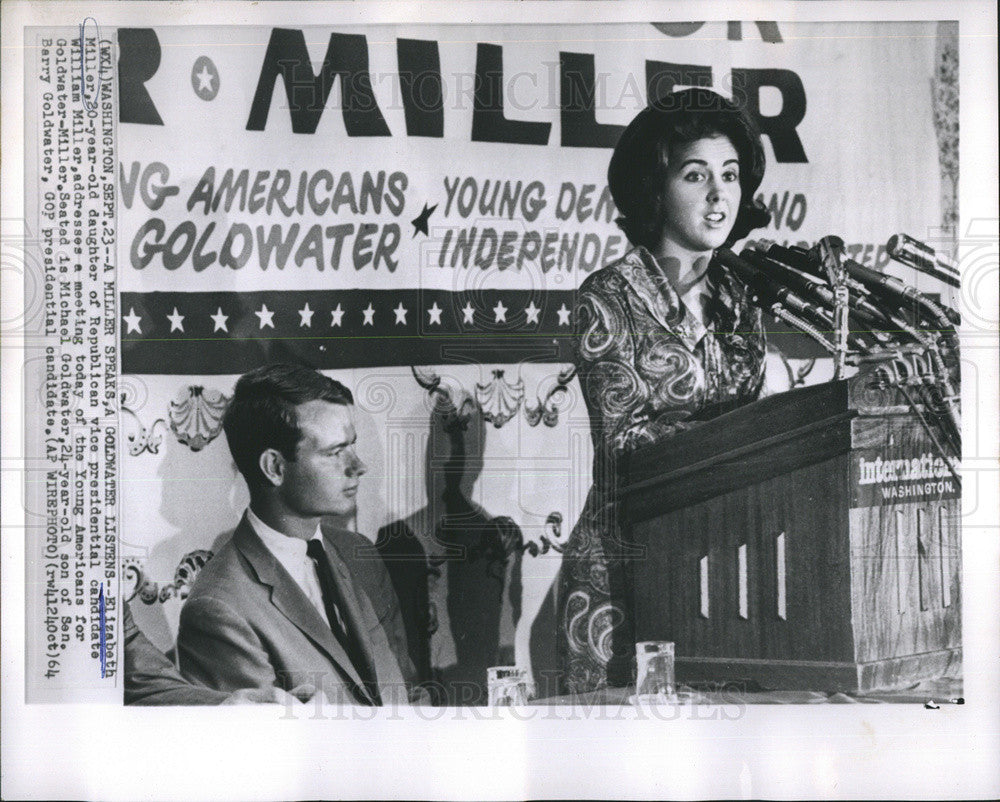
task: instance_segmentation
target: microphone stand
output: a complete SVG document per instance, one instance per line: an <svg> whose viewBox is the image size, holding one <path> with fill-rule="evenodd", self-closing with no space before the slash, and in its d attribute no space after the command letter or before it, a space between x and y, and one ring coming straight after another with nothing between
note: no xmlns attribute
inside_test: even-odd
<svg viewBox="0 0 1000 802"><path fill-rule="evenodd" d="M913 299L924 314L929 315L939 328L935 331L921 330L908 324L901 316L888 311L884 312L890 321L922 346L931 364L929 369L913 372L922 377L921 383L926 391L923 395L929 407L934 410L945 425L945 430L957 456L961 452L960 397L954 388L942 354L942 341L954 336L954 329L945 310L915 289L896 280L905 296ZM843 243L837 237L827 237L820 241L820 247L825 242L829 243L836 252L842 249ZM848 264L840 261L841 266L847 271Z"/></svg>
<svg viewBox="0 0 1000 802"><path fill-rule="evenodd" d="M760 305L776 318L815 340L819 344L830 353L836 355L836 347L828 342L821 332L803 319L785 309L782 303L777 301L769 305L765 302Z"/></svg>
<svg viewBox="0 0 1000 802"><path fill-rule="evenodd" d="M848 340L850 300L847 271L841 260L840 255L844 243L838 238L829 236L821 239L817 244L820 261L825 271L834 294L834 320L835 346L834 381L843 378L846 371L849 348Z"/></svg>
<svg viewBox="0 0 1000 802"><path fill-rule="evenodd" d="M930 332L911 322L885 298L873 292L866 282L881 282L881 277L864 278L869 271L843 257L843 241L828 235L807 252L768 247L773 244L763 240L731 262L730 267L752 289L753 301L777 318L819 343L835 359L834 379L843 379L848 368L874 364L877 383L899 389L958 482L951 460L961 454L961 429L959 400L942 353L942 345L953 333L947 313L913 288L893 278L888 289L914 301L922 314L928 316L943 329ZM781 289L786 280L800 285L798 269L826 278L830 288L818 287L808 293L820 307L802 303L794 294ZM870 332L878 343L871 347L860 336L851 334L849 326L852 319L864 326L883 320L896 327L896 334ZM917 389L925 409L937 417L948 448L943 444L920 409L910 389ZM809 320L828 322L831 306L833 330L828 338ZM796 262L790 265L782 255Z"/></svg>
<svg viewBox="0 0 1000 802"><path fill-rule="evenodd" d="M880 349L864 354L854 354L851 362L856 366L875 364L876 387L893 387L899 390L923 427L959 485L961 481L951 463L951 457L961 457L961 436L960 423L954 416L949 406L943 409L936 397L946 391L942 384L942 376L936 367L929 366L923 357L930 355L932 363L934 350L926 344L917 342L892 349ZM915 387L921 390L925 406L932 410L942 424L942 430L950 448L950 454L941 443L910 392L909 387Z"/></svg>

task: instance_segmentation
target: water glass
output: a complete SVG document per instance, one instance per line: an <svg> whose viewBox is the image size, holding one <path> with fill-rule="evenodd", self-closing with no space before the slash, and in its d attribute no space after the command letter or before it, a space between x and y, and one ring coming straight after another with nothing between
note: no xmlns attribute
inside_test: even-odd
<svg viewBox="0 0 1000 802"><path fill-rule="evenodd" d="M528 669L514 666L496 666L487 668L488 682L488 707L521 706L527 704L529 696L529 684Z"/></svg>
<svg viewBox="0 0 1000 802"><path fill-rule="evenodd" d="M657 697L670 699L676 696L675 673L675 643L666 641L644 641L636 644L637 668L637 677L636 694L640 697Z"/></svg>

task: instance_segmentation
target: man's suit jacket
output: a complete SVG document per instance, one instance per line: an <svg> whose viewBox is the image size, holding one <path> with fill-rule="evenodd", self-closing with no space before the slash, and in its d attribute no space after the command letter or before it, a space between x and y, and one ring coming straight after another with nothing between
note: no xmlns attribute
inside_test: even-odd
<svg viewBox="0 0 1000 802"><path fill-rule="evenodd" d="M123 620L125 673L124 699L126 705L219 705L230 697L228 693L194 685L184 679L170 660L145 637L134 622L129 605L125 603Z"/></svg>
<svg viewBox="0 0 1000 802"><path fill-rule="evenodd" d="M245 515L231 538L201 570L181 611L178 648L181 671L191 680L222 691L274 685L289 690L303 684L314 685L329 701L368 704L373 702L357 670L319 612L253 530ZM398 602L383 562L374 547L358 533L324 527L324 545L343 598L342 615L358 633L371 663L375 666L382 703L407 702L406 680L413 678Z"/></svg>

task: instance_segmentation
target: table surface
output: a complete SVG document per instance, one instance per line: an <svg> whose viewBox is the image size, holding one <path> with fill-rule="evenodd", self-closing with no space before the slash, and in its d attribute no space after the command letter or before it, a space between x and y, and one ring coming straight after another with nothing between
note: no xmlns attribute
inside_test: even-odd
<svg viewBox="0 0 1000 802"><path fill-rule="evenodd" d="M920 682L906 688L870 692L863 694L848 694L840 692L767 690L742 686L738 683L708 685L678 686L685 703L706 704L834 704L887 703L934 704L941 705L962 703L962 678L945 677ZM629 706L633 704L634 686L621 687L607 687L585 693L551 697L530 701L530 705Z"/></svg>

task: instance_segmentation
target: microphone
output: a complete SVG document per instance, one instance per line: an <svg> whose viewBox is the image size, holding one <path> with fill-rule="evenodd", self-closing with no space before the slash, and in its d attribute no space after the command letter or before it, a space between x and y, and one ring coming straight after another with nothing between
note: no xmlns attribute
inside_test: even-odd
<svg viewBox="0 0 1000 802"><path fill-rule="evenodd" d="M911 286L898 279L862 265L848 258L843 258L843 262L851 276L864 284L891 297L897 302L913 301L936 326L945 331L951 330L961 322L957 312L945 306L935 303ZM838 243L835 247L843 248L843 242L835 237L828 237L830 241Z"/></svg>
<svg viewBox="0 0 1000 802"><path fill-rule="evenodd" d="M927 245L904 233L899 233L890 237L885 247L890 257L899 262L940 280L957 289L960 285L958 266L954 261Z"/></svg>
<svg viewBox="0 0 1000 802"><path fill-rule="evenodd" d="M852 324L870 335L882 346L890 344L896 338L889 332L896 332L908 335L914 342L923 343L927 336L916 330L899 315L872 296L863 284L847 277L847 284L855 292L848 297L849 317ZM779 259L811 269L816 272L823 272L821 266L810 263L808 251L798 248L785 248L766 240L759 240L756 245L757 249L766 250L766 254L744 251L743 256L769 272L779 272L783 279L798 287L831 309L835 307L834 293L821 279L784 264Z"/></svg>
<svg viewBox="0 0 1000 802"><path fill-rule="evenodd" d="M848 313L851 320L887 320L915 341L915 346L896 345L873 354L881 361L889 354L911 353L913 347L919 348L930 360L933 372L922 377L923 391L941 399L944 430L957 452L960 448L961 434L958 400L951 381L951 370L945 362L943 352L954 333L952 322L958 323L958 315L953 310L939 306L905 283L845 257L842 240L830 235L809 251L794 247L786 248L763 239L755 244L756 251L744 250L741 261L748 267L740 268L736 260L716 250L721 262L741 277L749 270L757 269L799 287L808 287L808 297L819 297L824 306L843 310L844 306L835 306L834 288L824 284L827 264L848 276L837 276L846 288L856 287L855 292L848 294ZM853 364L857 364L873 352L862 344L857 332L850 332L842 318L835 326L839 337L847 336L847 342L840 341L836 347L813 330L800 329L817 340L834 355L838 370L844 357L844 345L860 352ZM932 320L951 337L938 337L935 332L917 330L902 314L902 308L914 305L919 315ZM771 313L787 322L789 316L778 302ZM872 330L871 334L878 338L879 332ZM825 308L823 317L830 317Z"/></svg>
<svg viewBox="0 0 1000 802"><path fill-rule="evenodd" d="M756 303L777 318L781 319L817 340L828 350L833 349L821 332L832 330L833 320L828 310L811 302L788 287L780 283L758 264L753 263L758 254L745 251L740 257L725 247L716 250L716 256L720 263L729 269L744 282L755 296ZM849 335L853 347L866 352L871 347L853 331ZM803 282L798 286L809 288L809 282Z"/></svg>
<svg viewBox="0 0 1000 802"><path fill-rule="evenodd" d="M846 268L849 276L874 294L890 300L900 306L915 304L939 329L950 330L961 321L958 314L949 308L940 306L924 296L915 289L896 278L860 264L853 260L842 256L841 261ZM782 255L791 250L789 257L795 260L796 265L807 272L824 278L824 272L815 252L804 252L800 249L787 249L772 245L768 250L769 255L774 251ZM842 249L844 243L839 238L831 236L825 239L835 248Z"/></svg>
<svg viewBox="0 0 1000 802"><path fill-rule="evenodd" d="M828 308L833 309L835 304L833 291L825 284L823 280L803 271L799 266L810 266L808 254L800 249L791 249L776 245L766 240L760 240L757 244L758 251L743 250L742 257L762 271L777 276L784 282L789 284L797 291L812 297ZM852 295L849 299L851 315L866 328L884 328L886 322L892 322L889 315L862 296L868 294L861 284L857 286L863 293ZM759 250L766 247L764 254Z"/></svg>
<svg viewBox="0 0 1000 802"><path fill-rule="evenodd" d="M832 321L825 310L809 302L788 288L780 284L750 263L743 257L738 257L730 251L719 260L764 300L774 303L783 303L797 313L807 315L823 325L832 325Z"/></svg>

